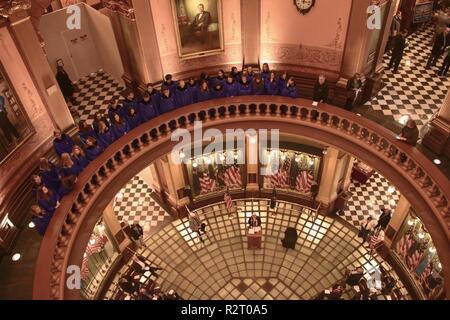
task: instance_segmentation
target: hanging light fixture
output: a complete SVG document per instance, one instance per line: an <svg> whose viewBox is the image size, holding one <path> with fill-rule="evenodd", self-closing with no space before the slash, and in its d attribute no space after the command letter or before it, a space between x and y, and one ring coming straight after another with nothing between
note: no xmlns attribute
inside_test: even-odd
<svg viewBox="0 0 450 320"><path fill-rule="evenodd" d="M194 162L193 160L192 167L196 168L198 165L199 164L195 161Z"/></svg>
<svg viewBox="0 0 450 320"><path fill-rule="evenodd" d="M185 157L185 153L182 151L180 151L179 155L180 159L184 159Z"/></svg>

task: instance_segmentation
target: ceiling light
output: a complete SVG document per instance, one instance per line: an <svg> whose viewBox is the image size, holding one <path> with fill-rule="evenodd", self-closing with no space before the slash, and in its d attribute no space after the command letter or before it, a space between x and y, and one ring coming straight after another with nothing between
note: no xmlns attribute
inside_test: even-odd
<svg viewBox="0 0 450 320"><path fill-rule="evenodd" d="M17 261L21 258L21 254L19 253L15 253L12 257L12 261Z"/></svg>
<svg viewBox="0 0 450 320"><path fill-rule="evenodd" d="M234 159L236 159L237 161L238 157L238 154L236 154L238 153L234 154Z"/></svg>
<svg viewBox="0 0 450 320"><path fill-rule="evenodd" d="M205 159L205 163L207 164L211 164L211 160L209 157Z"/></svg>
<svg viewBox="0 0 450 320"><path fill-rule="evenodd" d="M195 169L198 165L196 161L195 160L192 164L192 165Z"/></svg>
<svg viewBox="0 0 450 320"><path fill-rule="evenodd" d="M414 222L413 220L408 220L408 222L407 222L409 226L411 226L415 223Z"/></svg>
<svg viewBox="0 0 450 320"><path fill-rule="evenodd" d="M34 228L35 226L34 222L32 220L28 225L29 228Z"/></svg>
<svg viewBox="0 0 450 320"><path fill-rule="evenodd" d="M434 159L433 162L434 164L439 165L441 164L441 160L439 159Z"/></svg>
<svg viewBox="0 0 450 320"><path fill-rule="evenodd" d="M314 165L314 160L310 160L309 163L309 165L312 165L310 166Z"/></svg>
<svg viewBox="0 0 450 320"><path fill-rule="evenodd" d="M442 265L439 261L438 266L441 270L442 269Z"/></svg>
<svg viewBox="0 0 450 320"><path fill-rule="evenodd" d="M255 144L256 143L256 139L253 135L252 138L251 136L249 140L251 144Z"/></svg>
<svg viewBox="0 0 450 320"><path fill-rule="evenodd" d="M222 153L219 157L220 161L222 161L222 163L225 159L225 155L223 154Z"/></svg>
<svg viewBox="0 0 450 320"><path fill-rule="evenodd" d="M425 233L419 233L418 236L420 239L423 239L425 235L423 234Z"/></svg>
<svg viewBox="0 0 450 320"><path fill-rule="evenodd" d="M185 158L185 154L182 150L179 154L180 159L184 159Z"/></svg>
<svg viewBox="0 0 450 320"><path fill-rule="evenodd" d="M432 247L431 248L430 246L429 251L432 253L436 252L436 248Z"/></svg>

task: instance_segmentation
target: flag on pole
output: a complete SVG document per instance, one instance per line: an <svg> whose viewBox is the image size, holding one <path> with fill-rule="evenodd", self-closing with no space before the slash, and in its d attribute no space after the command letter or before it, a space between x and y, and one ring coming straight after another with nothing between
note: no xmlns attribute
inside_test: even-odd
<svg viewBox="0 0 450 320"><path fill-rule="evenodd" d="M205 194L211 192L213 192L216 188L216 182L215 180L210 178L207 172L203 172L203 177L199 177L200 187L201 191L200 192L201 194Z"/></svg>
<svg viewBox="0 0 450 320"><path fill-rule="evenodd" d="M314 177L309 171L303 170L297 175L296 182L296 190L303 193L310 193L311 191L311 187L314 180Z"/></svg>
<svg viewBox="0 0 450 320"><path fill-rule="evenodd" d="M291 160L289 156L287 156L282 165L270 178L270 181L273 188L277 188L288 189L289 187L289 177L291 162Z"/></svg>
<svg viewBox="0 0 450 320"><path fill-rule="evenodd" d="M238 165L233 165L227 168L226 168L224 172L223 171L222 179L224 183L227 187L241 187L242 185L242 181L241 177L240 168Z"/></svg>
<svg viewBox="0 0 450 320"><path fill-rule="evenodd" d="M233 207L232 199L228 191L229 190L227 190L224 195L224 200L227 210L230 211Z"/></svg>

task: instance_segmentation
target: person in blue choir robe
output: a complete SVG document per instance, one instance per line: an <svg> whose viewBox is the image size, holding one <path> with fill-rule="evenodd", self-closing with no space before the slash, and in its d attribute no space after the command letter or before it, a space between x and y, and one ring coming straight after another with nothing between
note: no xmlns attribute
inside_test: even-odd
<svg viewBox="0 0 450 320"><path fill-rule="evenodd" d="M176 104L175 95L170 91L169 87L164 86L162 90L162 97L161 95L159 114L161 114L172 111L176 108Z"/></svg>
<svg viewBox="0 0 450 320"><path fill-rule="evenodd" d="M37 192L42 186L46 186L45 185L40 175L33 174L31 178L32 190L32 192L33 196L37 196Z"/></svg>
<svg viewBox="0 0 450 320"><path fill-rule="evenodd" d="M98 138L97 140L100 145L103 149L105 149L116 140L116 137L113 128L110 128L106 126L103 122L99 122L99 129ZM133 109L128 109L131 110Z"/></svg>
<svg viewBox="0 0 450 320"><path fill-rule="evenodd" d="M146 87L146 92L143 94L148 93L150 97L150 100L155 110L158 110L161 97L161 93L159 90L155 89L151 83L148 83ZM143 100L139 101L142 102L142 101Z"/></svg>
<svg viewBox="0 0 450 320"><path fill-rule="evenodd" d="M73 190L75 185L77 181L77 177L72 175L68 175L70 176L62 176L61 179L61 183L60 188L58 192L59 197L62 198Z"/></svg>
<svg viewBox="0 0 450 320"><path fill-rule="evenodd" d="M97 141L97 140L91 137L89 137L86 142L86 156L89 161L92 161L96 159L104 150L101 146Z"/></svg>
<svg viewBox="0 0 450 320"><path fill-rule="evenodd" d="M95 138L96 137L96 133L93 127L90 125L84 120L80 120L78 124L78 135L80 139L84 144L88 136L90 136Z"/></svg>
<svg viewBox="0 0 450 320"><path fill-rule="evenodd" d="M199 77L199 83L201 84L203 82L207 82L209 88L212 88L214 86L215 78L209 76L207 73L203 72L202 72Z"/></svg>
<svg viewBox="0 0 450 320"><path fill-rule="evenodd" d="M108 127L110 126L110 122L109 122L107 117L102 114L102 113L98 111L98 112L95 113L94 117L93 126L95 133L98 133L99 128L99 124L100 122L104 122Z"/></svg>
<svg viewBox="0 0 450 320"><path fill-rule="evenodd" d="M286 86L282 89L281 94L282 96L294 98L298 98L299 96L298 88L297 87L293 78L294 77L290 77L287 82Z"/></svg>
<svg viewBox="0 0 450 320"><path fill-rule="evenodd" d="M186 84L184 80L180 80L176 88L175 93L175 97L177 109L178 108L195 103L194 102L194 97L193 93L190 89L189 91L189 86Z"/></svg>
<svg viewBox="0 0 450 320"><path fill-rule="evenodd" d="M51 214L53 214L59 206L60 204L59 199L60 201L60 196L56 193L54 193L46 187L44 186L39 189L37 194L38 204L43 210Z"/></svg>
<svg viewBox="0 0 450 320"><path fill-rule="evenodd" d="M288 80L288 76L287 72L283 72L278 80L278 91L281 96L281 92L286 85Z"/></svg>
<svg viewBox="0 0 450 320"><path fill-rule="evenodd" d="M140 102L139 107L139 111L141 115L142 121L145 122L150 120L158 116L157 107L153 104L153 100L151 96L148 92L145 92L141 101Z"/></svg>
<svg viewBox="0 0 450 320"><path fill-rule="evenodd" d="M53 215L45 211L38 205L32 205L31 208L32 218L31 220L34 224L36 229L41 236L43 236L50 222Z"/></svg>
<svg viewBox="0 0 450 320"><path fill-rule="evenodd" d="M223 87L226 81L226 78L223 70L221 69L220 69L217 76L214 80L214 88L217 84L218 83Z"/></svg>
<svg viewBox="0 0 450 320"><path fill-rule="evenodd" d="M113 119L115 114L117 114L122 117L124 116L124 111L123 113L124 108L119 104L117 100L113 98L112 100L111 98L108 108L108 113L109 121L111 121L111 123Z"/></svg>
<svg viewBox="0 0 450 320"><path fill-rule="evenodd" d="M262 67L261 75L261 79L262 78L264 82L268 79L270 78L270 74L271 74L268 63L264 63Z"/></svg>
<svg viewBox="0 0 450 320"><path fill-rule="evenodd" d="M245 74L243 74L239 83L238 81L238 94L239 96L252 95L252 87L247 78Z"/></svg>
<svg viewBox="0 0 450 320"><path fill-rule="evenodd" d="M69 153L63 153L61 156L61 168L62 176L65 177L72 176L76 177L81 173L82 169L82 167L75 163L72 159Z"/></svg>
<svg viewBox="0 0 450 320"><path fill-rule="evenodd" d="M173 81L172 76L171 74L167 74L165 77L165 81L164 81L162 86L167 87L172 94L176 93L175 92L176 87L176 83Z"/></svg>
<svg viewBox="0 0 450 320"><path fill-rule="evenodd" d="M265 90L267 95L277 95L279 91L279 85L274 72L271 72L269 77L265 82Z"/></svg>
<svg viewBox="0 0 450 320"><path fill-rule="evenodd" d="M232 73L228 74L226 82L224 86L224 90L225 94L226 97L230 97L237 96L238 94L238 85L236 80Z"/></svg>
<svg viewBox="0 0 450 320"><path fill-rule="evenodd" d="M232 76L237 83L240 79L240 77L239 72L237 67L233 66L230 73L231 73Z"/></svg>
<svg viewBox="0 0 450 320"><path fill-rule="evenodd" d="M190 78L188 81L188 86L193 98L194 103L198 102L197 101L197 98L198 84L195 78Z"/></svg>
<svg viewBox="0 0 450 320"><path fill-rule="evenodd" d="M252 84L252 89L253 95L264 95L265 93L265 89L263 80L261 79L260 75L256 75Z"/></svg>
<svg viewBox="0 0 450 320"><path fill-rule="evenodd" d="M59 190L60 185L59 168L44 157L40 159L39 167L40 171L39 173L45 186L52 190L56 192L58 190Z"/></svg>
<svg viewBox="0 0 450 320"><path fill-rule="evenodd" d="M128 124L130 130L131 130L139 126L142 122L142 118L140 114L139 115L139 110L133 107L130 107L128 110L127 114L125 119Z"/></svg>
<svg viewBox="0 0 450 320"><path fill-rule="evenodd" d="M246 69L247 73L247 78L250 83L253 83L254 77L255 79L255 74L253 70L253 67L252 66L248 66Z"/></svg>
<svg viewBox="0 0 450 320"><path fill-rule="evenodd" d="M132 107L136 109L138 106L138 101L133 91L129 91L127 94L125 99L122 105L123 111L123 115L120 116L123 117L127 114L128 110L128 109Z"/></svg>
<svg viewBox="0 0 450 320"><path fill-rule="evenodd" d="M74 145L72 155L71 155L74 162L83 169L86 168L89 163L89 161L87 158L85 153L81 147L77 145Z"/></svg>
<svg viewBox="0 0 450 320"><path fill-rule="evenodd" d="M112 123L111 128L113 130L115 138L118 139L130 131L130 128L127 121L119 116L117 115L115 115L115 116Z"/></svg>
<svg viewBox="0 0 450 320"><path fill-rule="evenodd" d="M216 83L216 84L212 91L211 92L211 97L212 99L216 99L225 97L225 92L221 84L220 83Z"/></svg>
<svg viewBox="0 0 450 320"><path fill-rule="evenodd" d="M54 137L53 144L55 152L59 155L60 157L62 153L70 153L72 152L72 148L74 144L72 139L67 135L66 134L62 134L60 130L55 130L54 133Z"/></svg>
<svg viewBox="0 0 450 320"><path fill-rule="evenodd" d="M197 92L197 101L200 102L206 101L210 99L211 97L211 93L209 88L208 83L205 79L204 81L202 81L199 88Z"/></svg>

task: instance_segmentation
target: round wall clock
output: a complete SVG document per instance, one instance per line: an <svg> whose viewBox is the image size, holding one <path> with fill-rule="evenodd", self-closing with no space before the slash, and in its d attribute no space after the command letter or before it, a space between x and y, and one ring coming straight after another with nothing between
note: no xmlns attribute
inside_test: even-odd
<svg viewBox="0 0 450 320"><path fill-rule="evenodd" d="M294 0L294 4L299 12L302 14L305 14L309 12L314 5L315 4L315 0Z"/></svg>

